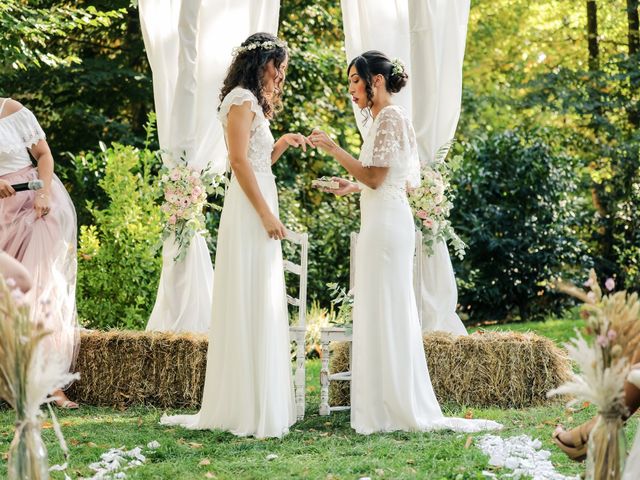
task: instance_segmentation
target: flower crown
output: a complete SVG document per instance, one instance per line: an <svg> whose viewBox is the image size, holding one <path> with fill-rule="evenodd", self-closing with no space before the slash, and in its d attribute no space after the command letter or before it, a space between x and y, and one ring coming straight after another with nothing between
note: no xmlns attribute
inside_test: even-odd
<svg viewBox="0 0 640 480"><path fill-rule="evenodd" d="M395 75L401 75L405 73L405 67L401 60L397 58L396 58L391 61L392 66L392 74Z"/></svg>
<svg viewBox="0 0 640 480"><path fill-rule="evenodd" d="M254 50L260 48L266 50L272 50L276 48L286 48L287 45L286 42L280 41L273 41L269 40L262 42L254 42L244 46L240 46L233 48L232 53L234 57L239 55L245 52Z"/></svg>

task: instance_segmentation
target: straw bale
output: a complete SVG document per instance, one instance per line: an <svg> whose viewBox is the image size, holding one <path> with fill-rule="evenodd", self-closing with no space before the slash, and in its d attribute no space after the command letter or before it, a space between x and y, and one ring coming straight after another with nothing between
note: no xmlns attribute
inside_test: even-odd
<svg viewBox="0 0 640 480"><path fill-rule="evenodd" d="M481 407L520 408L548 403L546 393L568 379L570 372L570 363L565 353L550 340L532 333L478 332L468 336L455 336L442 332L435 332L424 336L423 342L432 384L439 402L452 402L460 405ZM331 367L332 373L349 370L349 343L338 343L332 348ZM337 381L330 384L330 405L349 405L349 382Z"/></svg>
<svg viewBox="0 0 640 480"><path fill-rule="evenodd" d="M80 372L81 379L70 386L68 396L81 403L95 405L123 407L136 404L154 405L160 407L177 407L192 408L199 407L205 376L208 341L204 335L124 331L83 331L75 370Z"/></svg>

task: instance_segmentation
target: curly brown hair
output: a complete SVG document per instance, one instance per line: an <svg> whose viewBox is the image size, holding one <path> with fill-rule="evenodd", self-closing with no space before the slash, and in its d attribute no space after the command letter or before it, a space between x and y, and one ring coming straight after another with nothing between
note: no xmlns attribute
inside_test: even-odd
<svg viewBox="0 0 640 480"><path fill-rule="evenodd" d="M237 87L245 88L251 91L256 97L266 117L271 118L282 109L281 91L276 85L276 90L272 98L268 99L263 95L263 77L267 64L273 59L275 69L279 69L288 56L288 50L285 43L272 34L261 32L250 35L240 46L245 46L255 43L273 42L276 46L268 49L259 47L239 52L234 58L227 72L219 98L221 102L231 90Z"/></svg>

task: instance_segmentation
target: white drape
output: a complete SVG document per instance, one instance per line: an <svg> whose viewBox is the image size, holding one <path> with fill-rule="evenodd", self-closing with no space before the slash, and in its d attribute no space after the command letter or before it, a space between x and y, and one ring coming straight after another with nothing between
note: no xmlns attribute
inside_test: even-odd
<svg viewBox="0 0 640 480"><path fill-rule="evenodd" d="M411 70L409 51L408 8L407 0L341 0L347 59L347 63L358 55L369 50L379 50L393 58L401 58L410 72ZM407 113L411 114L412 103L410 89L406 88L394 96L394 102L404 108ZM365 125L363 116L358 106L353 104L355 118L363 138L367 129L372 124L371 118Z"/></svg>
<svg viewBox="0 0 640 480"><path fill-rule="evenodd" d="M410 113L416 132L421 161L426 162L433 160L435 152L454 135L461 108L462 69L470 0L342 0L342 7L346 49L348 61L366 50L381 50L392 58L397 57L404 61L410 76L409 84L393 100L401 105ZM416 293L422 311L423 331L443 330L458 334L466 334L466 330L455 312L457 301L457 289L453 270L446 245L440 244L435 246L435 254L429 257L424 251L422 267L422 291ZM362 134L361 115L357 110L355 115Z"/></svg>
<svg viewBox="0 0 640 480"><path fill-rule="evenodd" d="M208 166L216 173L224 172L226 164L226 150L221 126L216 116L219 92L230 61L232 48L240 43L250 34L259 31L277 33L280 0L265 0L258 2L251 0L139 0L139 11L145 45L153 76L154 97L160 146L164 152L162 161L171 168L181 156L194 168L200 170ZM146 330L208 332L211 313L211 298L213 283L213 269L205 239L197 234L188 249L185 259L177 263L172 260L177 250L172 238L163 244L163 266L155 305Z"/></svg>

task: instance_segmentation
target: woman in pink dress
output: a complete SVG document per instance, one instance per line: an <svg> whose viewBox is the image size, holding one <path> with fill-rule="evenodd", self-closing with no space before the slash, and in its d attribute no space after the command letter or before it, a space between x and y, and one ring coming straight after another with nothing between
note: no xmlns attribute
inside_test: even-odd
<svg viewBox="0 0 640 480"><path fill-rule="evenodd" d="M78 335L75 301L76 269L76 216L73 204L63 185L54 173L54 160L46 140L46 136L32 112L15 100L0 97L0 250L21 262L31 276L32 287L27 295L33 318L44 323L46 328L53 332L45 341L53 360L62 362L70 370L75 357ZM29 182L38 179L44 184L41 189L16 192L12 185ZM77 404L69 400L62 391L55 391L57 405L64 408L78 408ZM38 163L36 167L32 166L31 157Z"/></svg>

